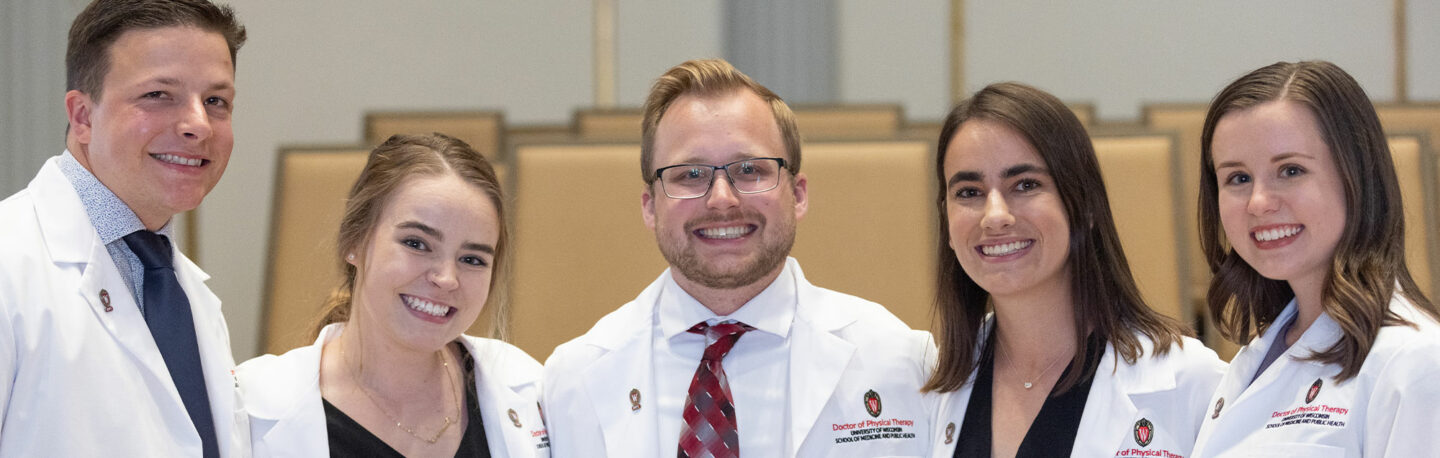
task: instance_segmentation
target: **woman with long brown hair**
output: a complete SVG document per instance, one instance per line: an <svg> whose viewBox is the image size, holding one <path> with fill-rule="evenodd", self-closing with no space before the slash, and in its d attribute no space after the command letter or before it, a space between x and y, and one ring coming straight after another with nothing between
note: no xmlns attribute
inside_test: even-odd
<svg viewBox="0 0 1440 458"><path fill-rule="evenodd" d="M375 149L349 195L337 240L337 259L343 269L343 282L332 294L316 332L316 344L275 356L261 356L237 367L237 378L248 409L255 456L548 456L548 439L538 406L541 365L508 342L463 335L484 312L493 326L503 325L505 270L509 247L502 194L494 170L485 159L462 141L440 134L417 136L396 135Z"/></svg>
<svg viewBox="0 0 1440 458"><path fill-rule="evenodd" d="M1116 456L1134 449L1188 456L1206 406L1205 401L1223 372L1223 364L1213 352L1185 334L1184 326L1151 310L1140 297L1119 242L1094 149L1081 123L1065 105L1048 93L1015 82L990 85L955 107L945 121L936 158L940 220L946 224L938 245L938 366L926 389L940 394L933 457Z"/></svg>
<svg viewBox="0 0 1440 458"><path fill-rule="evenodd" d="M1261 456L1435 456L1440 417L1431 412L1440 401L1440 327L1435 306L1420 292L1405 263L1404 218L1400 192L1386 138L1373 106L1359 84L1340 68L1326 61L1271 64L1239 78L1219 93L1209 107L1203 131L1200 204L1201 244L1214 275L1206 301L1222 335L1245 346L1236 356L1213 398L1213 410L1203 425L1195 456L1226 456L1244 452Z"/></svg>

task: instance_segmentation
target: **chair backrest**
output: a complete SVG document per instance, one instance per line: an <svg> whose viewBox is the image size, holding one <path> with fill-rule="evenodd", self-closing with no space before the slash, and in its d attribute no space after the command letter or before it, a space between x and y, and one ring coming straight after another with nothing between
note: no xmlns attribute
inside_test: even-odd
<svg viewBox="0 0 1440 458"><path fill-rule="evenodd" d="M350 190L363 169L369 155L368 147L348 147L296 148L283 149L278 157L270 233L270 246L265 285L264 352L276 354L311 343L310 327L319 317L323 304L333 288L339 285L341 277L335 239ZM494 162L493 166L502 185L507 181L508 170L505 164ZM485 323L477 322L468 330L471 334L484 335Z"/></svg>
<svg viewBox="0 0 1440 458"><path fill-rule="evenodd" d="M1179 208L1175 143L1171 135L1136 135L1132 136L1096 136L1093 140L1116 226L1132 273L1145 300L1156 311L1193 325L1194 300L1186 278L1185 244L1175 211Z"/></svg>
<svg viewBox="0 0 1440 458"><path fill-rule="evenodd" d="M1406 223L1405 234L1406 260L1413 277L1425 295L1433 298L1437 286L1435 275L1436 268L1435 245L1438 239L1435 230L1433 206L1428 205L1427 196L1433 196L1433 189L1426 193L1426 182L1433 184L1437 174L1424 164L1434 163L1433 153L1426 148L1421 137L1410 135L1389 135L1389 143L1401 191Z"/></svg>
<svg viewBox="0 0 1440 458"><path fill-rule="evenodd" d="M513 213L514 275L511 287L511 342L543 362L557 345L583 334L601 317L632 299L666 267L651 231L647 230L641 217L641 194L644 188L639 178L639 145L613 145L517 145L514 155Z"/></svg>
<svg viewBox="0 0 1440 458"><path fill-rule="evenodd" d="M904 121L903 110L897 105L835 105L831 106L793 106L798 128L804 141L858 140L863 139L891 139L899 135ZM613 141L640 142L643 113L639 108L622 108L618 109L590 109L576 111L574 121L575 129L580 138L589 141Z"/></svg>
<svg viewBox="0 0 1440 458"><path fill-rule="evenodd" d="M270 246L266 272L264 344L264 352L277 354L312 342L309 326L314 323L330 291L340 283L339 259L336 253L335 239L348 192L367 161L369 150L362 146L348 147L282 149L278 157L270 229Z"/></svg>
<svg viewBox="0 0 1440 458"><path fill-rule="evenodd" d="M1174 135L1177 154L1177 169L1179 173L1179 189L1177 214L1183 240L1190 241L1185 245L1187 261L1191 263L1188 269L1189 288L1202 299L1208 287L1210 276L1209 270L1198 242L1199 235L1197 218L1201 147L1200 143L1205 116L1208 106L1204 104L1158 104L1145 107L1145 126L1158 132L1167 132Z"/></svg>
<svg viewBox="0 0 1440 458"><path fill-rule="evenodd" d="M512 341L541 361L558 345L585 332L600 318L636 296L667 267L657 248L653 233L645 227L640 216L643 185L638 178L639 145L542 144L515 147L515 275L512 287ZM930 146L925 142L837 142L805 144L804 167L811 201L807 215L798 225L796 245L792 251L813 283L883 303L915 328L928 329L933 276L934 196L927 172Z"/></svg>
<svg viewBox="0 0 1440 458"><path fill-rule="evenodd" d="M504 142L505 125L502 113L497 111L458 111L452 112L436 111L434 112L371 112L366 115L365 124L366 141L370 145L378 145L394 134L426 134L438 132L457 138L467 143L478 152L492 161L501 159Z"/></svg>
<svg viewBox="0 0 1440 458"><path fill-rule="evenodd" d="M796 243L791 253L801 264L808 279L814 284L880 303L915 329L931 329L931 311L935 288L935 260L939 226L932 166L932 143L919 141L884 141L880 142L817 142L804 145L803 173L807 176L809 200L807 215L798 223Z"/></svg>

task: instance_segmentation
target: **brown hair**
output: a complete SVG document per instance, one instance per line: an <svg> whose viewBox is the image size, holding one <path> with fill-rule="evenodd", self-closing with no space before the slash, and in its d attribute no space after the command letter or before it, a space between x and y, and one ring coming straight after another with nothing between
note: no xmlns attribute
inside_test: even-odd
<svg viewBox="0 0 1440 458"><path fill-rule="evenodd" d="M1057 383L1055 393L1061 393L1092 376L1104 351L1086 354L1087 341L1097 338L1110 342L1125 361L1133 363L1144 353L1137 331L1152 340L1155 354L1163 354L1187 332L1183 325L1150 309L1142 299L1131 273L1116 230L1093 145L1080 121L1059 99L1041 90L1017 82L991 84L954 108L945 119L938 144L935 173L939 190L936 202L941 222L948 220L945 157L949 145L965 122L981 119L1001 123L1024 136L1036 150L1053 177L1067 218L1070 234L1067 267L1072 276L1071 293L1075 306L1076 352L1070 364L1069 375ZM991 296L962 269L950 244L949 231L941 229L937 246L937 294L934 307L938 329L939 365L923 390L947 392L961 388L978 365L981 330Z"/></svg>
<svg viewBox="0 0 1440 458"><path fill-rule="evenodd" d="M352 294L356 285L357 267L344 261L346 254L358 251L367 244L380 216L392 195L411 178L440 176L453 174L482 191L490 199L500 223L499 232L492 265L493 273L482 318L489 318L488 336L498 338L505 337L508 318L507 286L509 275L509 232L506 221L501 187L491 163L462 140L438 133L427 135L395 135L374 149L348 196L337 239L337 258L345 279L333 290L313 331L315 336L328 324L349 321L352 304Z"/></svg>
<svg viewBox="0 0 1440 458"><path fill-rule="evenodd" d="M67 90L77 90L99 100L103 91L102 82L109 68L109 47L126 31L141 29L152 29L177 26L192 26L224 36L229 49L232 65L236 62L238 50L246 40L246 30L238 21L231 6L218 6L204 0L95 0L77 15L70 28L66 56Z"/></svg>
<svg viewBox="0 0 1440 458"><path fill-rule="evenodd" d="M683 95L694 94L705 96L725 95L733 91L744 89L752 91L770 105L788 155L787 166L792 175L799 173L801 162L801 150L800 139L793 112L780 97L756 82L724 60L716 59L687 61L670 69L655 82L644 105L643 111L641 157L642 179L648 186L655 181L653 165L655 136L658 125L671 103Z"/></svg>
<svg viewBox="0 0 1440 458"><path fill-rule="evenodd" d="M1209 107L1202 134L1202 161L1198 212L1202 248L1213 275L1207 297L1210 314L1224 337L1240 344L1266 330L1295 295L1287 282L1264 278L1239 256L1225 239L1218 211L1218 183L1213 161L1212 142L1217 123L1224 115L1273 101L1291 101L1307 108L1316 116L1322 136L1332 155L1346 195L1344 228L1320 297L1323 311L1338 323L1344 335L1331 347L1310 357L1315 360L1343 367L1336 379L1343 381L1357 374L1382 325L1411 324L1388 309L1392 297L1397 291L1430 317L1438 317L1434 305L1420 292L1405 263L1403 210L1398 182L1386 137L1372 104L1358 82L1336 65L1321 60L1294 63L1280 62L1256 70L1236 80L1218 94Z"/></svg>

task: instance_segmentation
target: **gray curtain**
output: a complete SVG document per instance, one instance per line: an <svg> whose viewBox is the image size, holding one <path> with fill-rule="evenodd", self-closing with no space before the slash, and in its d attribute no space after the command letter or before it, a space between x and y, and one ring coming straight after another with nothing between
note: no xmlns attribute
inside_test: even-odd
<svg viewBox="0 0 1440 458"><path fill-rule="evenodd" d="M837 44L838 4L830 0L798 0L784 1L756 0L725 0L724 5L724 42L726 58L739 69L776 93L791 104L829 104L838 101L837 60Z"/></svg>
<svg viewBox="0 0 1440 458"><path fill-rule="evenodd" d="M64 57L69 24L87 2L80 0L0 0L0 196L7 196L25 187L46 159L61 152L64 148L65 114L63 100L65 90Z"/></svg>

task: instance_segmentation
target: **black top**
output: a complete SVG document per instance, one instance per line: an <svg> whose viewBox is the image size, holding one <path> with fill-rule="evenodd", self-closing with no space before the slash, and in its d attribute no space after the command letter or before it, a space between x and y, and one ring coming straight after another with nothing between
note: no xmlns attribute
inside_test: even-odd
<svg viewBox="0 0 1440 458"><path fill-rule="evenodd" d="M1041 457L1070 456L1093 379L1089 377L1067 391L1058 395L1052 390L1023 438L1016 455L1018 457ZM994 331L983 350L966 412L958 437L954 458L988 458L992 456L992 404ZM1086 347L1087 366L1098 365L1099 353L1104 347L1103 342L1096 339L1090 339ZM1072 368L1067 367L1066 371L1059 377L1063 380Z"/></svg>
<svg viewBox="0 0 1440 458"><path fill-rule="evenodd" d="M402 455L322 397L326 417L330 456L335 457L387 457L404 458ZM463 344L454 343L461 358L465 382L466 412L469 421L456 453L455 457L490 457L488 442L485 434L480 407L475 396L474 360Z"/></svg>

